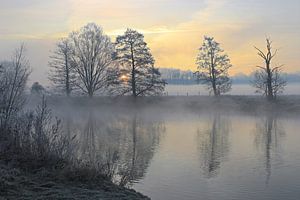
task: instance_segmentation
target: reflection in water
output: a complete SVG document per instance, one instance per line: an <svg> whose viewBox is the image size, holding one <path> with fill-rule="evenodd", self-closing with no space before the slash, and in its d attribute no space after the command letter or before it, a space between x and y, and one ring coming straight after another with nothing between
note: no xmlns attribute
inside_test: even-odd
<svg viewBox="0 0 300 200"><path fill-rule="evenodd" d="M160 132L164 130L164 126L160 123L154 122L144 122L142 118L135 113L131 117L129 120L124 123L124 129L122 129L126 132L122 134L128 135L125 139L126 142L121 144L121 152L123 153L122 160L122 164L120 167L119 176L120 174L120 185L125 185L130 182L130 184L143 178L145 174L147 168L154 153L155 147L158 145Z"/></svg>
<svg viewBox="0 0 300 200"><path fill-rule="evenodd" d="M84 127L82 134L80 134L81 147L80 150L81 155L81 159L92 164L95 164L96 160L96 144L95 135L97 130L96 127L95 118L92 112L93 111L90 111L86 125Z"/></svg>
<svg viewBox="0 0 300 200"><path fill-rule="evenodd" d="M272 163L272 154L277 155L281 155L276 153L279 149L279 142L281 137L285 135L285 133L278 123L276 115L272 114L273 113L268 113L265 119L259 120L259 121L256 126L256 132L255 143L257 147L261 147L264 152L265 165L266 173L266 181L267 185L269 181L270 180Z"/></svg>
<svg viewBox="0 0 300 200"><path fill-rule="evenodd" d="M79 132L80 144L80 149L79 156L86 162L101 169L102 172L117 183L123 186L129 186L135 182L143 178L156 149L157 145L159 144L160 134L165 131L164 124L160 121L141 117L139 114L135 113L124 115L120 113L112 116L99 116L90 111L87 116L79 119L73 124ZM67 123L66 127L70 126L69 120L66 120Z"/></svg>
<svg viewBox="0 0 300 200"><path fill-rule="evenodd" d="M230 124L228 119L220 115L220 113L214 113L213 118L208 124L208 129L203 132L198 130L198 147L200 158L200 164L204 174L208 178L216 176L220 167L222 160L227 156L229 147L228 141L229 125Z"/></svg>
<svg viewBox="0 0 300 200"><path fill-rule="evenodd" d="M275 115L263 115L251 116L238 113L227 115L220 113L182 113L177 112L160 113L156 110L149 109L143 110L139 113L134 113L131 109L109 108L94 108L90 113L87 107L70 109L69 119L64 112L60 110L66 131L72 137L77 134L76 140L80 141L78 155L97 166L115 182L122 185L131 186L138 191L155 199L247 199L295 199L299 194L300 188L299 173L300 167L299 150L297 146L299 139L299 116L287 118L281 117L277 119ZM265 179L270 182L266 187Z"/></svg>

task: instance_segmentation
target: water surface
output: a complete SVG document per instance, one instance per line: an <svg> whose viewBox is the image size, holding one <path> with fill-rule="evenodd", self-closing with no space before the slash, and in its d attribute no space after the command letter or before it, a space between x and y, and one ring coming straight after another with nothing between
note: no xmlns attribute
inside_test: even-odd
<svg viewBox="0 0 300 200"><path fill-rule="evenodd" d="M81 109L64 114L65 128L70 135L75 134L80 135L80 146L79 150L81 158L97 164L101 163L104 170L109 171L115 182L119 184L131 187L155 200L199 200L237 199L296 200L300 198L300 158L299 143L300 139L299 128L300 117L284 117L269 113L255 116L251 115L220 112L207 112L203 113L178 111L159 112L152 110L145 109L134 112L111 109L102 110L92 109Z"/></svg>
<svg viewBox="0 0 300 200"><path fill-rule="evenodd" d="M188 96L199 95L209 95L209 93L205 85L196 85L198 84L192 85L175 85L167 84L165 90L165 94L171 96L185 96L190 95ZM233 84L232 87L231 91L229 91L228 95L257 95L257 93L255 93L256 89L249 84ZM288 95L300 95L300 84L298 83L288 83L284 90L283 94Z"/></svg>

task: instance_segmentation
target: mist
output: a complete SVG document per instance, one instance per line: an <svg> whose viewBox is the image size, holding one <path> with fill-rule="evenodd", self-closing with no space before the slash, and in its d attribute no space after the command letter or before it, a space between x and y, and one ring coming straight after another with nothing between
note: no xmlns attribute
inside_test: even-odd
<svg viewBox="0 0 300 200"><path fill-rule="evenodd" d="M0 32L0 199L113 199L193 200L204 199L228 200L237 199L262 199L266 200L297 199L300 189L299 121L300 117L300 76L297 67L298 38L295 11L297 3L287 5L276 1L266 8L267 3L227 1L179 2L179 0L147 3L137 0L120 2L92 1L85 3L75 0L43 2L33 1L17 4L7 2L0 8L5 20L0 21L4 28ZM150 19L146 13L153 15L152 9L158 12ZM104 8L113 6L114 12ZM262 31L272 32L271 37ZM291 11L282 10L284 6ZM288 15L291 20L284 21ZM103 24L96 23L100 19Z"/></svg>

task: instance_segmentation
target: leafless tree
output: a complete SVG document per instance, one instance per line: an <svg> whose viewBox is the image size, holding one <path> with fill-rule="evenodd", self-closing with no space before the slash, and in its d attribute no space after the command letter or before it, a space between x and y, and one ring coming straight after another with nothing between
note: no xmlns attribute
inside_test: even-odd
<svg viewBox="0 0 300 200"><path fill-rule="evenodd" d="M164 89L165 81L161 79L161 75L157 68L154 67L154 59L150 52L146 42L144 42L144 36L136 31L128 28L124 34L116 38L116 59L119 65L116 69L114 74L109 77L114 77L111 83L117 94L122 95L129 94L133 96L133 97L151 95L157 95L161 93Z"/></svg>
<svg viewBox="0 0 300 200"><path fill-rule="evenodd" d="M51 68L49 76L50 81L58 88L64 92L67 96L71 96L70 95L75 86L76 81L76 77L75 72L71 65L70 60L72 49L71 43L69 39L62 39L57 43L56 48L51 57L50 56L51 60L49 63L50 68Z"/></svg>
<svg viewBox="0 0 300 200"><path fill-rule="evenodd" d="M279 93L283 92L285 85L286 87L286 82L282 77L282 65L277 67L272 68L271 63L272 59L277 55L278 50L272 51L272 42L271 40L267 38L266 41L266 52L264 52L258 48L256 46L255 48L258 52L259 57L263 59L265 66L257 66L259 69L255 71L254 76L254 80L252 81L252 85L256 88L258 93L262 93L266 96L269 101L274 100Z"/></svg>
<svg viewBox="0 0 300 200"><path fill-rule="evenodd" d="M113 61L112 57L114 49L109 37L103 33L102 28L93 23L89 23L78 31L70 34L70 41L72 42L73 48L71 56L71 64L74 68L79 79L79 83L75 84L85 93L90 97L93 97L96 91L103 89L107 86L107 72L108 68L112 65Z"/></svg>
<svg viewBox="0 0 300 200"><path fill-rule="evenodd" d="M2 65L0 76L1 81L0 82L0 126L5 127L11 119L22 107L25 101L24 92L27 80L30 73L29 64L24 54L25 50L24 44L20 46L20 47L16 49L12 56L11 61L7 62L3 62Z"/></svg>
<svg viewBox="0 0 300 200"><path fill-rule="evenodd" d="M202 45L199 49L199 53L196 62L198 66L198 70L195 74L197 75L198 80L202 82L207 85L209 90L216 96L218 96L229 91L231 88L231 81L228 75L228 69L232 66L229 59L227 54L223 53L225 51L220 48L220 44L213 39L215 38L205 36L204 41Z"/></svg>

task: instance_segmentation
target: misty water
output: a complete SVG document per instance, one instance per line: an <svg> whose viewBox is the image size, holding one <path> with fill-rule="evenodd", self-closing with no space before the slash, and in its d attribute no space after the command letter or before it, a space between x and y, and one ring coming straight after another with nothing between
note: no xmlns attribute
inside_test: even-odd
<svg viewBox="0 0 300 200"><path fill-rule="evenodd" d="M103 163L103 169L109 171L115 182L134 189L156 200L195 200L202 199L207 200L226 199L276 199L295 200L300 198L300 160L299 143L300 139L299 128L300 117L294 116L285 117L270 113L254 115L229 112L207 112L187 111L183 109L178 109L163 111L159 108L139 109L133 112L129 109L109 108L87 108L83 106L69 109L62 106L54 111L63 119L65 132L72 138L75 134L79 142L78 151L80 158L93 162L98 165Z"/></svg>
<svg viewBox="0 0 300 200"><path fill-rule="evenodd" d="M190 85L177 85L167 84L165 90L165 95L174 96L184 96L205 95L209 95L209 93L205 85L196 85L198 84ZM232 87L231 91L229 91L228 95L257 95L257 93L255 93L255 88L249 84L233 84ZM283 93L285 95L300 95L300 83L288 83Z"/></svg>

